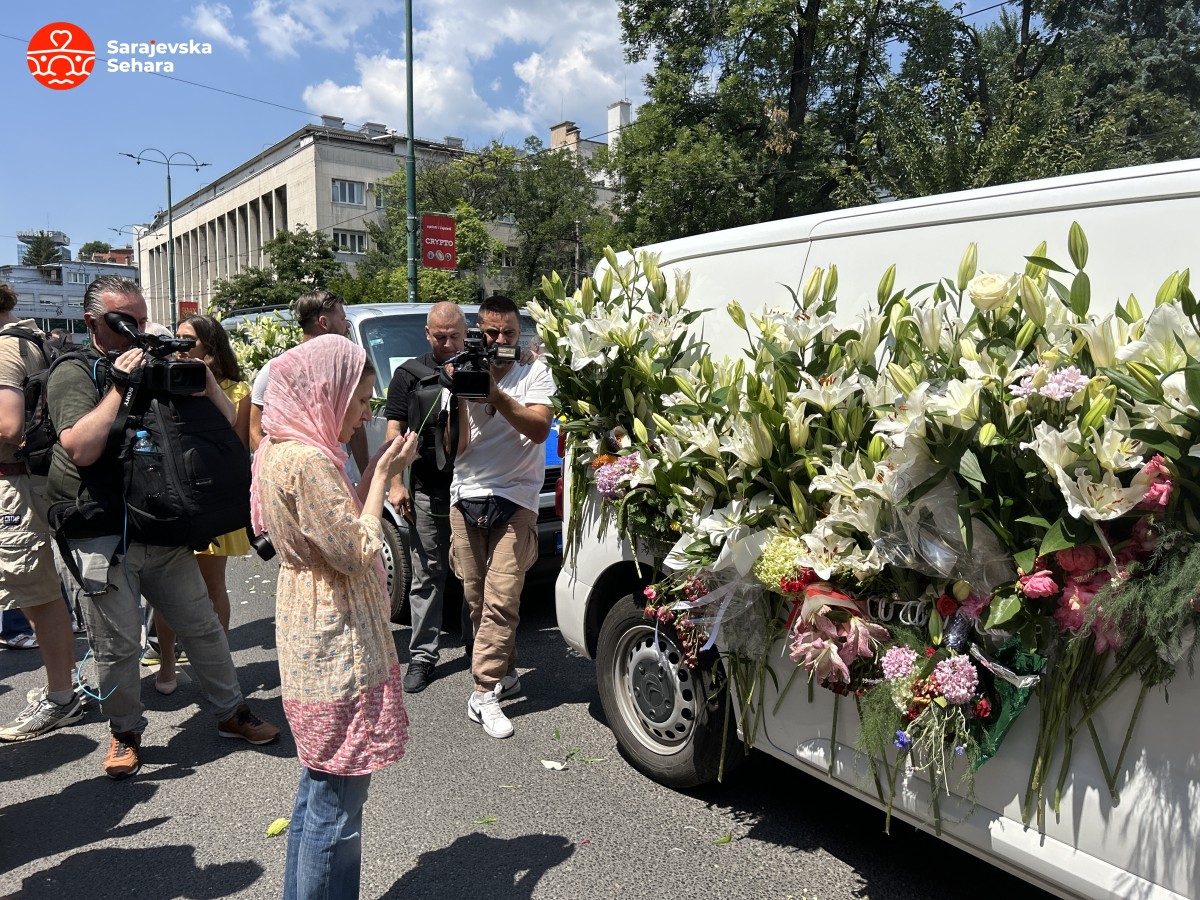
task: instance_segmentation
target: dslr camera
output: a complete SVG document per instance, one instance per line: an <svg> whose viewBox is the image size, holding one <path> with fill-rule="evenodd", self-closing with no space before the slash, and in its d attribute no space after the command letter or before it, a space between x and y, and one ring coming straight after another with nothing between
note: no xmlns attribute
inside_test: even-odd
<svg viewBox="0 0 1200 900"><path fill-rule="evenodd" d="M518 361L521 349L515 345L488 345L483 331L478 328L468 328L464 342L464 349L456 358L450 389L454 395L469 399L484 399L490 394L490 365L495 364L504 364Z"/></svg>
<svg viewBox="0 0 1200 900"><path fill-rule="evenodd" d="M206 365L198 360L175 360L165 358L189 350L196 344L193 339L161 336L138 331L136 320L127 314L107 311L104 316L105 322L113 331L126 337L137 347L146 352L150 356L142 371L140 384L151 392L181 395L194 395L204 391L207 383Z"/></svg>

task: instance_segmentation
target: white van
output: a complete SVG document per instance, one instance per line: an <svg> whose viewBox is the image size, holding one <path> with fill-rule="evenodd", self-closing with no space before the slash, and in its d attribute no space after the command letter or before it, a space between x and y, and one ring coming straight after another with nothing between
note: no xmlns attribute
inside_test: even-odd
<svg viewBox="0 0 1200 900"><path fill-rule="evenodd" d="M687 271L692 279L688 306L715 310L699 323L716 356L740 353L741 344L722 310L733 299L749 311L765 305L784 305L815 268L839 267L839 318L846 323L874 302L879 277L894 262L897 287L911 288L954 273L967 244L978 243L980 271L1019 272L1038 241L1048 240L1047 257L1068 264L1067 231L1077 221L1088 235L1091 284L1108 293L1093 296L1093 312L1135 294L1148 309L1164 277L1200 262L1192 224L1200 220L1200 159L1018 184L808 216L651 245L664 273ZM1120 803L1114 805L1095 754L1076 752L1058 818L1049 813L1043 831L1025 825L1021 808L1037 737L1037 712L1020 717L1000 753L978 772L975 804L942 798L940 837L1059 896L1081 898L1196 898L1200 893L1200 685L1183 667L1167 692L1155 688L1147 698L1119 778ZM606 717L628 759L650 777L683 788L716 778L725 706L706 691L707 679L675 663L662 666L653 626L639 612L643 585L629 545L617 539L614 528L597 538L596 505L588 503L579 553L566 559L557 583L557 615L562 635L573 648L597 661L597 681ZM833 783L869 804L881 805L854 745L858 724L853 704L842 703L836 738L831 740L832 692L792 689L776 710L777 689L768 678L756 748ZM1139 692L1135 683L1116 696L1095 720L1102 739L1119 747ZM930 830L928 783L916 774L895 797L895 815ZM776 686L785 686L794 667L778 642L767 658L779 660ZM882 817L863 808L864 827L882 827Z"/></svg>

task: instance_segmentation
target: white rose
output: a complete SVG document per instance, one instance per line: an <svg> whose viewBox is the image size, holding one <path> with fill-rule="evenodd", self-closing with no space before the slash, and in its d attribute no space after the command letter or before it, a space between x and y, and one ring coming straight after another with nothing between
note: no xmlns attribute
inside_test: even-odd
<svg viewBox="0 0 1200 900"><path fill-rule="evenodd" d="M967 285L967 291L972 304L982 311L995 311L1008 302L1012 294L1014 285L1012 276L1002 276L998 274L982 273L973 278Z"/></svg>

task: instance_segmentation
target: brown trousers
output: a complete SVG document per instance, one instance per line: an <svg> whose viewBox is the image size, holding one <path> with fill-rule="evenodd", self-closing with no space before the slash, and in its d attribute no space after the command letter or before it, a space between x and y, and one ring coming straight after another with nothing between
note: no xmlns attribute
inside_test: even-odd
<svg viewBox="0 0 1200 900"><path fill-rule="evenodd" d="M477 688L491 691L505 675L516 671L516 632L520 617L520 598L526 574L537 559L538 543L535 511L520 507L505 525L490 529L478 528L468 523L456 505L451 510L451 567L462 583L475 634L472 672Z"/></svg>

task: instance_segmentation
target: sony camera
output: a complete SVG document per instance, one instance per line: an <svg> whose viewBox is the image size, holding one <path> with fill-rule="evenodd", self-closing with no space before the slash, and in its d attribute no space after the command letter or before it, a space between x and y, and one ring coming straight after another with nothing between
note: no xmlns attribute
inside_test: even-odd
<svg viewBox="0 0 1200 900"><path fill-rule="evenodd" d="M450 386L451 392L457 396L469 399L484 399L490 394L490 365L495 364L506 364L519 360L520 348L515 345L488 345L483 331L478 328L469 328L466 333L463 351L457 356Z"/></svg>
<svg viewBox="0 0 1200 900"><path fill-rule="evenodd" d="M136 319L126 314L115 312L106 312L104 317L106 323L113 331L126 337L137 347L145 351L150 356L142 372L140 384L151 392L181 395L195 395L204 391L207 384L206 365L198 360L178 360L165 358L189 350L196 344L193 339L162 336L138 331Z"/></svg>

